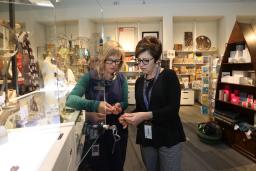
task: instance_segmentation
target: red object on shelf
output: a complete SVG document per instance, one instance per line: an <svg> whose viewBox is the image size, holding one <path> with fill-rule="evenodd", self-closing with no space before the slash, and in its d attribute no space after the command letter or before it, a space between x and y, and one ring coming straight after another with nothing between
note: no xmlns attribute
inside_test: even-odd
<svg viewBox="0 0 256 171"><path fill-rule="evenodd" d="M244 101L242 101L242 106L244 107L248 107L248 102Z"/></svg>
<svg viewBox="0 0 256 171"><path fill-rule="evenodd" d="M239 105L240 99L239 101L239 97L235 96L232 98L231 99L231 103L238 105Z"/></svg>
<svg viewBox="0 0 256 171"><path fill-rule="evenodd" d="M239 96L239 90L234 90L234 94L237 96Z"/></svg>

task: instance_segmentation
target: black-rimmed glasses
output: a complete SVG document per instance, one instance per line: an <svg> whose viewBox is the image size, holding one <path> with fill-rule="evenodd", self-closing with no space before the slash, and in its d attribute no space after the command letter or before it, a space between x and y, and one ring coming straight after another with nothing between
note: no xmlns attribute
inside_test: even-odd
<svg viewBox="0 0 256 171"><path fill-rule="evenodd" d="M136 62L138 65L142 62L143 65L148 65L151 60L155 58L147 59L142 59L138 58L137 57Z"/></svg>
<svg viewBox="0 0 256 171"><path fill-rule="evenodd" d="M114 64L119 65L122 61L119 59L106 59L105 63L108 64L116 63Z"/></svg>

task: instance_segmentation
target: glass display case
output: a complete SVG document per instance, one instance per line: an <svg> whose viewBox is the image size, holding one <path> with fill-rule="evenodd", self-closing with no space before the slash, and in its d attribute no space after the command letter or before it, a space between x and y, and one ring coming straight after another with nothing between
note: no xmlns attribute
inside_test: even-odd
<svg viewBox="0 0 256 171"><path fill-rule="evenodd" d="M55 10L56 10L50 0L46 4L30 3L33 1L15 1L11 4L7 1L0 1L0 70L1 72L0 81L0 162L1 160L0 170L9 170L16 169L29 171L30 170L61 170L58 164L60 160L67 161L62 166L73 170L76 166L77 155L81 137L84 117L81 117L80 112L65 108L65 100L71 88L67 83L64 72L59 66L57 59L56 41ZM44 47L41 52L42 56L37 55L37 47ZM51 26L52 30L50 33L48 27ZM65 165L70 163L70 167ZM11 28L12 22L14 24Z"/></svg>
<svg viewBox="0 0 256 171"><path fill-rule="evenodd" d="M0 80L1 87L0 92L0 108L1 106L0 124L5 126L11 129L15 128L35 126L43 124L60 123L60 119L57 115L59 108L59 104L52 103L52 99L56 97L60 98L60 89L64 80L60 70L58 68L54 61L55 54L52 54L51 59L44 61L42 66L39 65L40 61L36 53L36 47L41 46L49 46L55 43L56 38L54 34L48 35L45 29L48 24L55 25L55 11L54 4L50 1L38 1L14 0L12 1L1 1L0 4L0 54L0 69L1 73ZM42 71L47 71L46 75L42 75ZM49 114L49 111L53 112L54 114ZM50 88L47 90L47 86ZM47 92L46 94L42 92Z"/></svg>

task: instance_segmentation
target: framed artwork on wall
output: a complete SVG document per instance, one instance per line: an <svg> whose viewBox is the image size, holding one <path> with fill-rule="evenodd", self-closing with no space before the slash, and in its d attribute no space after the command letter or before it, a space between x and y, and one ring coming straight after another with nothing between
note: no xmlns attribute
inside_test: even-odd
<svg viewBox="0 0 256 171"><path fill-rule="evenodd" d="M152 36L158 38L159 38L159 32L157 31L153 31L155 32L142 32L142 38L146 37L147 36Z"/></svg>
<svg viewBox="0 0 256 171"><path fill-rule="evenodd" d="M122 46L124 50L124 51L129 52L130 52L134 51L136 44L135 42L137 41L136 36L137 38L137 31L135 27L119 27L118 30L118 40L119 42Z"/></svg>

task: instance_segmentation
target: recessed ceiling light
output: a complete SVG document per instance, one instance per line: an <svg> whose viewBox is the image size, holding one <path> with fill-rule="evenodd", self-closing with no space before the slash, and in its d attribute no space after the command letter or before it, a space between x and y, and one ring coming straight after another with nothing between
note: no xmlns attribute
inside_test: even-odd
<svg viewBox="0 0 256 171"><path fill-rule="evenodd" d="M115 1L113 2L114 6L115 6L119 5L119 1Z"/></svg>

